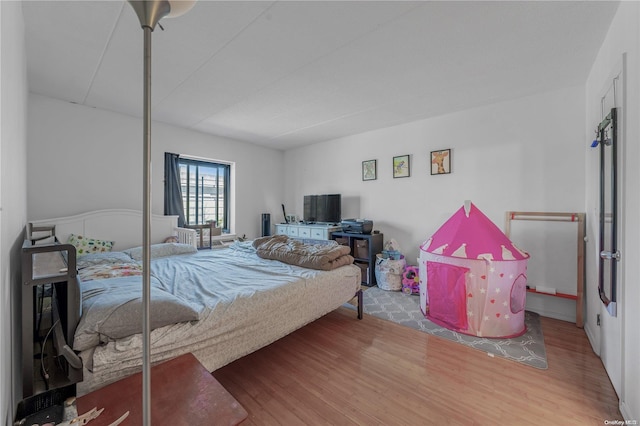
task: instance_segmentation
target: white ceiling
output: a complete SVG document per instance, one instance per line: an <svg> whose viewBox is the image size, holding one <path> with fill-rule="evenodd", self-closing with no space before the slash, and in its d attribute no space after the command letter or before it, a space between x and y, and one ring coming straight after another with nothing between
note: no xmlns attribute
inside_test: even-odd
<svg viewBox="0 0 640 426"><path fill-rule="evenodd" d="M189 13L175 19L163 19L153 34L152 102L154 120L281 149L287 149L563 87L583 84L619 3L610 1L481 2L323 1L199 1ZM143 33L133 9L124 1L24 1L23 6L26 30L28 78L30 91L71 102L142 117Z"/></svg>

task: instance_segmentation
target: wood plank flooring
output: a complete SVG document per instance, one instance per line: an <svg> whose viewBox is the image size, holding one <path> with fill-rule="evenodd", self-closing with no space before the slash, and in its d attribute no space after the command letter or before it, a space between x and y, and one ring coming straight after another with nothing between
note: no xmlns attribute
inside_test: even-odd
<svg viewBox="0 0 640 426"><path fill-rule="evenodd" d="M503 359L490 357L481 351L367 315L359 322L354 311L343 307L264 348L213 372L216 379L239 401L250 415L241 425L550 425L603 425L605 420L621 419L616 395L599 358L594 354L583 330L570 323L542 317L549 369L541 370Z"/></svg>

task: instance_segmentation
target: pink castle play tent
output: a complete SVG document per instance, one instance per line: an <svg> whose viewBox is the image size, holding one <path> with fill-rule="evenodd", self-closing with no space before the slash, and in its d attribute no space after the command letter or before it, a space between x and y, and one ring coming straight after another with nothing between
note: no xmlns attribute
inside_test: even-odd
<svg viewBox="0 0 640 426"><path fill-rule="evenodd" d="M442 326L461 333L483 337L505 338L518 336L527 331L524 322L527 280L526 275L528 254L517 248L495 224L489 219L471 202L466 203L432 235L420 248L419 266L420 304L422 311L428 319Z"/></svg>

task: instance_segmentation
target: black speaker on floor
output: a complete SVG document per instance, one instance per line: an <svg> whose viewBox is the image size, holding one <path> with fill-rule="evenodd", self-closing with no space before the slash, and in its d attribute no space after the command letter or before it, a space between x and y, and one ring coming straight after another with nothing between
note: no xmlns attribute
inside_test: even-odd
<svg viewBox="0 0 640 426"><path fill-rule="evenodd" d="M271 234L270 214L268 213L263 213L262 216L262 229L261 236L270 236Z"/></svg>

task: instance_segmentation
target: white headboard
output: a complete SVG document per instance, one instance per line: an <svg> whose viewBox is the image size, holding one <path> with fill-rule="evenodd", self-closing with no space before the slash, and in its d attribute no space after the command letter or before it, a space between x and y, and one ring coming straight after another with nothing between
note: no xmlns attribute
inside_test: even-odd
<svg viewBox="0 0 640 426"><path fill-rule="evenodd" d="M33 226L50 226L55 225L55 234L60 242L65 243L71 233L85 237L116 242L112 250L119 251L134 247L142 246L142 213L136 210L120 209L107 209L88 212L72 216L49 219L30 221ZM177 216L152 215L151 222L151 244L161 243L168 237L177 234Z"/></svg>

